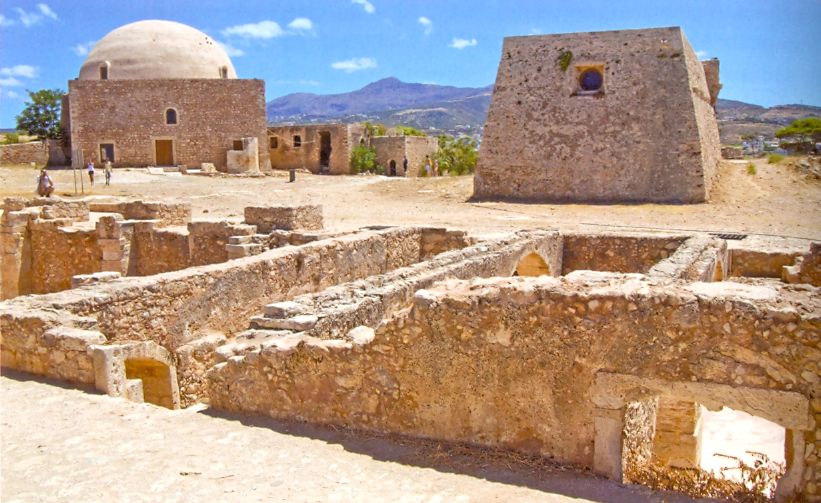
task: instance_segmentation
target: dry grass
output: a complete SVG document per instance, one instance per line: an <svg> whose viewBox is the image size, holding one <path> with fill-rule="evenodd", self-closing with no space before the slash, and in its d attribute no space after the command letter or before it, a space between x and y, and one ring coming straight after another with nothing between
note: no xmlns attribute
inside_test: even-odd
<svg viewBox="0 0 821 503"><path fill-rule="evenodd" d="M749 465L739 458L732 456L716 454L735 461L736 465L722 470L721 476L695 468L691 469L671 468L651 463L640 464L636 463L629 463L624 477L629 482L647 486L653 489L677 491L698 498L715 498L742 503L766 503L774 500L774 493L777 481L785 472L785 466L781 463L772 462L765 454L748 451L754 458L753 464ZM742 481L730 480L725 476L728 471L738 471ZM796 495L788 501L800 501L800 496Z"/></svg>

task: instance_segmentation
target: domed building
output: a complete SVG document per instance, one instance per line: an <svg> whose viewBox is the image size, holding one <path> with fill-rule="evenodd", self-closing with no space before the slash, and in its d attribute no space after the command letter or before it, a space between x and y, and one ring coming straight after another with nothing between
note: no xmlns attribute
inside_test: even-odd
<svg viewBox="0 0 821 503"><path fill-rule="evenodd" d="M70 81L63 105L63 125L69 133L73 163L77 165L91 160L98 163L109 159L116 166L173 166L200 167L202 163L211 163L220 171L237 172L258 170L260 165L259 144L265 145L267 137L263 80L239 79L228 55L212 38L198 30L176 22L157 20L145 20L125 25L110 32L95 45L81 67L78 78ZM267 166L267 153L263 148L262 165Z"/></svg>

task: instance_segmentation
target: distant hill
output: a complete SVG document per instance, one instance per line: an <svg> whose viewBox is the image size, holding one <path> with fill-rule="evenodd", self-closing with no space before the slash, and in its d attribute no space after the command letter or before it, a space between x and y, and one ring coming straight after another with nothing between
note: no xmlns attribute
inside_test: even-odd
<svg viewBox="0 0 821 503"><path fill-rule="evenodd" d="M795 104L779 105L768 108L757 105L731 100L717 99L717 115L722 143L727 144L736 144L741 142L741 137L745 135L762 135L766 137L773 137L776 130L790 123L794 120L807 117L821 117L821 107Z"/></svg>
<svg viewBox="0 0 821 503"><path fill-rule="evenodd" d="M493 86L470 88L404 82L392 77L371 83L360 89L347 93L324 95L305 93L289 94L266 103L269 123L278 124L337 122L349 123L369 120L390 125L409 125L434 134L438 133L481 135L491 98ZM799 118L814 116L821 117L821 107L802 105L780 105L769 108L734 100L718 99L717 114L723 143L731 144L741 142L740 136L748 134L762 134L771 138L777 129Z"/></svg>
<svg viewBox="0 0 821 503"><path fill-rule="evenodd" d="M392 125L400 124L412 126L432 132L477 134L483 126L492 93L492 86L480 88L464 88L430 84L406 83L391 77L374 82L358 90L348 93L325 95L302 93L291 94L267 102L267 117L271 124L296 123L341 122L356 122L369 120Z"/></svg>

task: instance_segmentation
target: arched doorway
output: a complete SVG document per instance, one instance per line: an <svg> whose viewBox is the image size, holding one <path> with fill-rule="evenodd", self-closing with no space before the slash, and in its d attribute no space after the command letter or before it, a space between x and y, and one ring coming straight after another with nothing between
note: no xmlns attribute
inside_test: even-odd
<svg viewBox="0 0 821 503"><path fill-rule="evenodd" d="M389 176L395 176L397 175L396 170L396 163L393 159L389 161Z"/></svg>
<svg viewBox="0 0 821 503"><path fill-rule="evenodd" d="M535 252L531 252L520 260L516 267L515 271L513 275L518 276L534 276L549 275L551 274L549 266L541 256Z"/></svg>
<svg viewBox="0 0 821 503"><path fill-rule="evenodd" d="M170 367L161 362L153 359L145 358L133 358L125 360L125 373L128 380L138 379L142 381L143 397L144 401L150 403L172 409L174 408Z"/></svg>

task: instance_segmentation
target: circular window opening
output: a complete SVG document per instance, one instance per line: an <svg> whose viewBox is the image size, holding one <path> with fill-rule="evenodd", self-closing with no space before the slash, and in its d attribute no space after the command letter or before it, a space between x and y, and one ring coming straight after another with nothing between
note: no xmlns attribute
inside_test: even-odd
<svg viewBox="0 0 821 503"><path fill-rule="evenodd" d="M597 91L601 89L603 82L603 77L601 72L596 69L586 69L580 76L579 80L581 89L584 91Z"/></svg>

